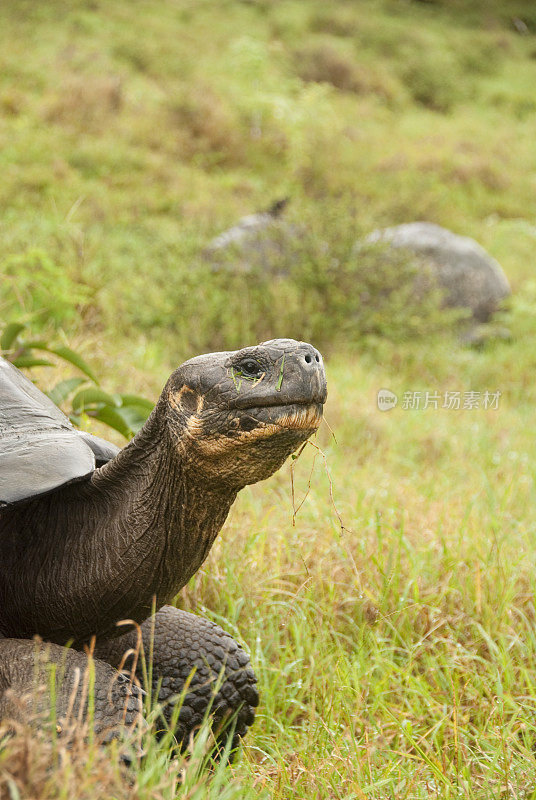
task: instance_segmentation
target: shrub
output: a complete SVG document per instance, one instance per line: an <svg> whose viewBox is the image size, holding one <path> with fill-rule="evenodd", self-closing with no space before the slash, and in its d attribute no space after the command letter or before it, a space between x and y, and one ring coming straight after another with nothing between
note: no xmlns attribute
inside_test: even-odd
<svg viewBox="0 0 536 800"><path fill-rule="evenodd" d="M197 86L189 89L182 89L169 97L167 103L171 128L176 131L177 142L181 156L186 159L192 159L197 156L209 157L210 163L225 164L242 163L243 157L244 143L239 120L224 102L208 87Z"/></svg>
<svg viewBox="0 0 536 800"><path fill-rule="evenodd" d="M294 54L297 72L302 81L317 83L326 83L342 91L349 92L360 95L367 95L374 94L388 101L393 100L399 91L399 84L383 67L376 64L374 68L358 61L353 55L340 51L327 42L322 44L317 44L299 49Z"/></svg>
<svg viewBox="0 0 536 800"><path fill-rule="evenodd" d="M351 37L358 31L360 23L359 15L356 14L353 8L332 8L314 13L310 19L309 24L309 28L312 32L328 34L341 37Z"/></svg>
<svg viewBox="0 0 536 800"><path fill-rule="evenodd" d="M70 277L65 268L55 263L43 250L29 248L26 252L0 260L0 269L3 279L0 285L0 306L3 321L24 318L33 318L34 329L40 329L50 324L56 327L73 322L89 299L90 291L86 285Z"/></svg>
<svg viewBox="0 0 536 800"><path fill-rule="evenodd" d="M487 76L496 73L500 63L502 55L501 50L496 41L483 40L475 35L468 41L466 41L463 49L459 56L460 65L463 71L473 74Z"/></svg>
<svg viewBox="0 0 536 800"><path fill-rule="evenodd" d="M351 59L342 55L335 49L328 45L322 45L299 50L296 54L297 67L299 76L305 81L318 82L326 82L339 89L353 92L354 84L355 65Z"/></svg>
<svg viewBox="0 0 536 800"><path fill-rule="evenodd" d="M61 85L57 87L57 93L45 101L44 118L49 122L71 125L84 130L88 128L99 130L108 117L115 115L121 110L123 103L123 92L121 78L116 75L93 75L73 74L66 77Z"/></svg>
<svg viewBox="0 0 536 800"><path fill-rule="evenodd" d="M415 53L407 61L401 71L401 76L413 99L420 104L435 111L448 112L463 96L463 78L455 60L443 54L432 54L424 52L420 54Z"/></svg>

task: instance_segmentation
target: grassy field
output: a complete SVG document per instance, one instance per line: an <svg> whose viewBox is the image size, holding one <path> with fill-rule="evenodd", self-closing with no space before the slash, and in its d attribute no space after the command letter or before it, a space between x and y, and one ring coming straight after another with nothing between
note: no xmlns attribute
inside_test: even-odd
<svg viewBox="0 0 536 800"><path fill-rule="evenodd" d="M344 798L348 800L403 798L536 798L536 444L533 430L536 399L536 282L534 278L536 159L536 13L531 2L292 1L97 0L37 3L7 1L0 5L0 312L3 320L24 319L39 333L75 344L96 367L106 389L156 396L171 369L184 358L214 346L240 347L262 336L301 336L312 328L275 298L273 312L267 316L255 290L243 280L226 286L204 270L198 256L211 237L239 218L289 194L289 218L323 221L337 208L348 240L381 225L426 219L475 237L501 262L513 286L512 308L502 316L513 337L474 350L460 346L454 330L405 337L384 318L385 335L354 337L335 305L324 307L314 343L326 351L329 387L327 425L294 465L295 504L308 495L294 520L290 468L242 492L205 565L176 601L225 625L250 649L261 689L260 713L234 766L207 773L197 752L187 763L174 758L167 743L150 745L148 757L127 777L110 754L83 747L57 759L50 746L21 732L0 753L0 798ZM480 392L479 409L403 409L404 392ZM382 387L398 393L399 405L388 414L377 410L376 395ZM484 392L501 392L497 409L483 409ZM344 347L336 329L349 330Z"/></svg>

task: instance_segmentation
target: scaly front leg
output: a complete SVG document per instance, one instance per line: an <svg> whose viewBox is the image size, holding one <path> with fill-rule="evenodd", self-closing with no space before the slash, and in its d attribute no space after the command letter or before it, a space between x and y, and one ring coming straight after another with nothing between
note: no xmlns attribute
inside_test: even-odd
<svg viewBox="0 0 536 800"><path fill-rule="evenodd" d="M170 606L165 606L141 625L144 652L147 658L152 647L153 656L152 677L152 694L161 705L168 724L175 718L174 705L190 678L176 722L175 735L182 746L186 745L190 737L199 727L207 710L212 715L215 736L221 745L227 741L226 721L236 716L232 746L233 750L253 722L258 699L255 676L246 653L222 628L208 620ZM123 657L128 650L136 650L138 634L135 629L117 638L98 643L95 654L115 667L128 669L132 665L134 656ZM143 685L143 672L140 656L135 674Z"/></svg>

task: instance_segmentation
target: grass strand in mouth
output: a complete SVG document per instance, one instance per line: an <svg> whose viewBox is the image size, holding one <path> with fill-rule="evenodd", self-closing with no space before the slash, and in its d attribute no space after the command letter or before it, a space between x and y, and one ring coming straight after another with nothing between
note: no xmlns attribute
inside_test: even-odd
<svg viewBox="0 0 536 800"><path fill-rule="evenodd" d="M329 431L331 436L332 436L335 443L335 444L339 444L338 443L335 433L332 428L329 424L325 417L325 415L323 415L323 421L327 427Z"/></svg>
<svg viewBox="0 0 536 800"><path fill-rule="evenodd" d="M293 510L292 523L294 528L296 517L308 496L311 488L311 482L317 455L320 454L323 460L325 470L329 484L330 503L334 510L340 526L340 534L353 532L344 525L341 515L335 502L331 474L327 462L327 457L323 450L316 444L310 440L306 440L300 448L297 453L291 456L290 472L291 484L291 497ZM307 445L311 445L316 451L313 458L304 496L297 507L295 503L294 468L296 460L300 457Z"/></svg>
<svg viewBox="0 0 536 800"><path fill-rule="evenodd" d="M312 475L316 460L317 452L315 452L311 466L308 479L306 491L301 501L297 507L295 503L295 496L294 473L295 462L303 452L306 442L300 447L297 453L292 455L292 461L290 467L291 491L291 498L293 511L292 522L292 526L295 527L297 514L307 498L310 490Z"/></svg>

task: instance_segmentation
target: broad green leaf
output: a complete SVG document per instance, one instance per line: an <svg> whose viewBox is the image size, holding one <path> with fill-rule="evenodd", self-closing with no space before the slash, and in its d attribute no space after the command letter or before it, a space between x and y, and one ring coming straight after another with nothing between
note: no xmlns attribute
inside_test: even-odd
<svg viewBox="0 0 536 800"><path fill-rule="evenodd" d="M23 343L25 349L31 349L50 350L47 342L43 340L25 340Z"/></svg>
<svg viewBox="0 0 536 800"><path fill-rule="evenodd" d="M136 433L142 428L146 421L148 416L148 412L140 406L131 405L127 406L123 406L117 409L115 409L129 427L132 433Z"/></svg>
<svg viewBox="0 0 536 800"><path fill-rule="evenodd" d="M75 377L61 381L48 392L47 393L48 397L58 406L62 404L72 392L78 388L82 384L87 382L87 378Z"/></svg>
<svg viewBox="0 0 536 800"><path fill-rule="evenodd" d="M29 355L23 355L15 359L11 362L18 368L29 368L39 366L54 366L54 364L46 359L42 359Z"/></svg>
<svg viewBox="0 0 536 800"><path fill-rule="evenodd" d="M123 418L120 413L121 409L106 405L92 412L91 416L119 432L127 439L132 438L132 431L129 425Z"/></svg>
<svg viewBox="0 0 536 800"><path fill-rule="evenodd" d="M75 414L82 410L94 405L116 407L120 405L120 398L109 394L98 387L89 387L78 392L72 400L72 407Z"/></svg>
<svg viewBox="0 0 536 800"><path fill-rule="evenodd" d="M69 348L65 347L59 347L57 348L51 348L50 352L54 353L64 360L70 362L79 369L98 385L100 384L96 376L90 367L80 355Z"/></svg>
<svg viewBox="0 0 536 800"><path fill-rule="evenodd" d="M67 347L50 347L44 342L32 342L27 345L35 349L44 350L53 354L74 365L90 378L95 384L99 385L99 382L96 376L89 366L79 354Z"/></svg>
<svg viewBox="0 0 536 800"><path fill-rule="evenodd" d="M0 349L4 351L10 350L17 337L26 326L23 323L9 323L4 329L0 341Z"/></svg>
<svg viewBox="0 0 536 800"><path fill-rule="evenodd" d="M145 410L149 413L153 410L154 406L153 402L143 397L131 394L122 394L120 395L123 406L135 406Z"/></svg>

